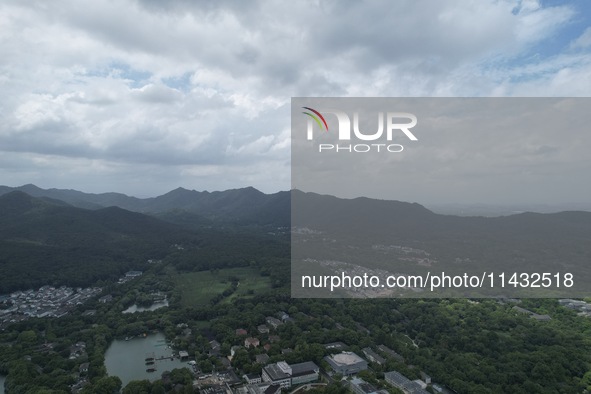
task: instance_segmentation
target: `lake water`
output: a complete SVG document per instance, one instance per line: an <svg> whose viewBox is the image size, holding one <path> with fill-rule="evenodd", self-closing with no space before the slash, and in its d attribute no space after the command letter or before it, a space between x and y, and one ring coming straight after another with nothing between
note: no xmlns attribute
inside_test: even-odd
<svg viewBox="0 0 591 394"><path fill-rule="evenodd" d="M163 334L159 333L150 335L145 338L135 338L128 341L122 340L117 340L113 341L107 350L105 356L105 363L108 375L113 376L117 376L121 379L124 388L131 380L142 380L147 379L151 381L159 379L164 371L170 371L176 368L189 367L187 360L181 362L178 358L170 359L173 352L167 345ZM163 357L167 357L162 360L155 360L154 365L145 365L145 359L149 357L153 357L157 359ZM146 368L155 368L156 372L146 372Z"/></svg>
<svg viewBox="0 0 591 394"><path fill-rule="evenodd" d="M138 306L135 304L131 306L122 312L123 313L132 313L148 311L153 311L160 308L169 306L168 300L164 300L162 301L156 302L151 305L152 306L146 307L142 307Z"/></svg>
<svg viewBox="0 0 591 394"><path fill-rule="evenodd" d="M4 388L4 384L6 377L4 375L0 375L0 394L4 394L5 392Z"/></svg>

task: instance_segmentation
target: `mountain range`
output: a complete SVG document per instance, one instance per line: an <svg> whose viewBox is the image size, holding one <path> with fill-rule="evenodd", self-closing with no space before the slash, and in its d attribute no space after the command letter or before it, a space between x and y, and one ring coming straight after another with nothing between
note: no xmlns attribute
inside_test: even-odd
<svg viewBox="0 0 591 394"><path fill-rule="evenodd" d="M591 259L591 212L563 212L551 214L524 213L500 217L465 217L437 214L419 204L366 198L346 199L294 190L267 195L251 187L217 192L200 192L179 188L158 197L142 199L115 193L91 194L73 190L42 189L30 184L15 188L0 185L0 294L12 290L51 284L88 285L102 279L112 279L129 269L147 269L146 260L168 258L170 263L183 270L201 270L221 265L236 266L267 260L289 259L288 228L308 228L323 234L321 238L338 239L346 245L345 252L353 255L355 245L378 246L378 251L396 246L413 248L428 253L431 260L447 263L457 261L489 267L493 266L520 267L523 262L538 264L540 268L548 269L558 266L571 269L586 266ZM185 252L175 252L175 245L183 245ZM361 260L367 257L359 252ZM407 261L409 256L401 255Z"/></svg>
<svg viewBox="0 0 591 394"><path fill-rule="evenodd" d="M289 226L290 218L290 192L284 191L273 194L265 194L252 187L213 192L189 190L180 187L165 194L157 197L143 199L112 192L97 194L86 193L74 190L58 189L43 189L31 184L18 187L0 186L0 195L16 191L20 191L34 197L47 198L62 201L74 207L94 210L114 206L130 211L154 215L162 219L181 224L202 225L214 222L221 223Z"/></svg>
<svg viewBox="0 0 591 394"><path fill-rule="evenodd" d="M395 273L422 274L441 272L457 275L506 272L509 277L512 273L569 273L575 277L574 286L562 295L585 297L589 294L587 287L591 280L591 211L569 211L546 214L527 212L507 216L491 217L476 216L470 217L437 214L419 204L366 198L340 199L332 196L294 191L292 195L292 267L299 267L302 274L327 275L323 266L345 263L361 272L374 269ZM502 290L507 294L516 294L522 287ZM523 291L540 289L540 283L534 283L537 287ZM549 294L541 291L534 294L543 296Z"/></svg>
<svg viewBox="0 0 591 394"><path fill-rule="evenodd" d="M62 201L45 197L35 198L21 191L13 191L0 196L0 295L12 290L39 287L45 284L56 285L86 286L102 279L114 279L125 271L145 266L146 258L161 259L172 244L191 242L197 237L177 225L159 220L153 217L115 207L110 207L92 210L74 207Z"/></svg>

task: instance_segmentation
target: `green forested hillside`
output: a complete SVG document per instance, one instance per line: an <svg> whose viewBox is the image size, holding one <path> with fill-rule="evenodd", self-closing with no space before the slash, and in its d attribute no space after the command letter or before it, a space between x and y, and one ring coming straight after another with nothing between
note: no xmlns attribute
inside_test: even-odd
<svg viewBox="0 0 591 394"><path fill-rule="evenodd" d="M210 229L196 232L141 214L114 207L92 210L86 210L47 200L34 198L22 192L16 191L0 197L0 295L14 290L39 287L47 284L55 285L88 286L101 279L113 279L130 269L143 269L148 266L147 259L158 260L166 258L180 270L190 271L220 267L244 266L259 263L266 256L288 255L277 247L277 243L264 237L235 234L230 238L228 233L222 230Z"/></svg>
<svg viewBox="0 0 591 394"><path fill-rule="evenodd" d="M13 192L0 197L0 294L17 289L36 287L46 284L83 286L88 285L99 279L113 278L130 269L143 266L147 258L162 258L172 243L181 243L189 241L194 237L176 226L162 222L147 216L130 212L117 208L108 208L97 210L86 210L33 198L21 192Z"/></svg>

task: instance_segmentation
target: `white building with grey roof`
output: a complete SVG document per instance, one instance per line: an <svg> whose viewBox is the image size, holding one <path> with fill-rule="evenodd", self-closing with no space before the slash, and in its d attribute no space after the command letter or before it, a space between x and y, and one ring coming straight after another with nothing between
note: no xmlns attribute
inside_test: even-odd
<svg viewBox="0 0 591 394"><path fill-rule="evenodd" d="M343 375L351 375L367 369L368 365L367 361L362 358L355 353L351 352L342 352L337 354L326 356L325 359L327 361L334 371Z"/></svg>
<svg viewBox="0 0 591 394"><path fill-rule="evenodd" d="M269 382L280 385L283 388L289 388L294 385L302 384L312 382L318 380L319 376L319 367L312 361L290 365L284 361L276 363L265 366L262 371L262 380L265 382Z"/></svg>

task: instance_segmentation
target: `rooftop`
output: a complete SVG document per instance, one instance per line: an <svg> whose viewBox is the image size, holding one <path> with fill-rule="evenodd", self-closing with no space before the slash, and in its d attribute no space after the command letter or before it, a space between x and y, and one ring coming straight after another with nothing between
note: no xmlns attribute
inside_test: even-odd
<svg viewBox="0 0 591 394"><path fill-rule="evenodd" d="M338 354L332 355L330 357L336 364L341 365L352 365L360 362L364 362L366 361L356 354L352 352L343 352Z"/></svg>
<svg viewBox="0 0 591 394"><path fill-rule="evenodd" d="M264 369L269 377L274 381L285 379L289 378L291 376L286 373L276 364L269 364L271 365L267 365Z"/></svg>
<svg viewBox="0 0 591 394"><path fill-rule="evenodd" d="M318 373L319 371L319 367L314 362L310 361L306 362L291 365L292 372L292 376L296 376L305 375L312 373Z"/></svg>

